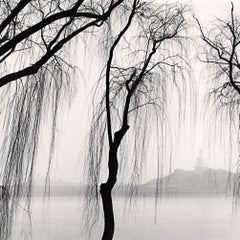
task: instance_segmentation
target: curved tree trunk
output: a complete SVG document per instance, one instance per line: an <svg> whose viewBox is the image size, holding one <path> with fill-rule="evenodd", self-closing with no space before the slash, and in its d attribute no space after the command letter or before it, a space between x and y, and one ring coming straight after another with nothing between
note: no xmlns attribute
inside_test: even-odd
<svg viewBox="0 0 240 240"><path fill-rule="evenodd" d="M102 200L104 216L104 231L103 233L102 240L112 240L113 238L115 226L114 217L113 207L112 196L112 190L116 182L117 178L118 165L117 152L117 147L111 147L109 154L108 164L109 174L108 179L106 183L101 184L100 189Z"/></svg>
<svg viewBox="0 0 240 240"><path fill-rule="evenodd" d="M112 189L108 188L106 184L102 184L100 189L102 200L104 216L104 230L102 238L102 240L112 240L113 238L115 226L114 216L112 198L111 193Z"/></svg>

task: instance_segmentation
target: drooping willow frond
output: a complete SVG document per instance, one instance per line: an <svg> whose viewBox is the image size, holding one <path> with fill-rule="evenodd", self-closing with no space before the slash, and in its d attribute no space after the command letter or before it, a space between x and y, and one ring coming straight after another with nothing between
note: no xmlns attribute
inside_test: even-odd
<svg viewBox="0 0 240 240"><path fill-rule="evenodd" d="M27 197L27 206L30 211L30 200L33 181L34 168L38 154L39 142L42 130L47 121L50 125L50 130L49 134L50 138L49 146L49 158L48 163L50 167L56 137L57 117L59 109L63 102L63 99L70 98L72 94L72 90L73 82L68 73L63 69L62 65L53 61L41 69L37 74L12 84L3 90L4 104L0 106L3 109L1 113L4 117L3 144L1 150L1 163L2 167L1 184L7 189L9 198L6 199L5 209L1 213L1 224L0 239L7 239L9 233L13 218L13 214L21 197ZM49 178L49 170L46 177Z"/></svg>
<svg viewBox="0 0 240 240"><path fill-rule="evenodd" d="M125 111L127 105L127 123L129 130L120 143L118 154L118 178L129 184L129 195L132 196L139 191L134 187L140 183L146 162L152 165L157 171L156 196L160 196L160 179L162 175L164 162L169 158L166 152L170 150L171 138L171 132L168 117L177 113L177 117L184 115L181 103L185 98L185 77L187 65L184 59L183 34L185 27L185 7L176 5L154 5L140 2L136 12L132 24L121 40L115 50L112 62L106 68L109 72L103 72L99 79L93 102L93 114L88 142L88 154L86 159L87 191L86 209L88 218L88 224L94 223L99 211L96 205L98 203L100 182L106 177L108 152L110 147L107 140L107 123L111 121L112 133L113 137L124 124L126 115ZM109 49L110 54L119 37L123 32L117 28L116 33L111 31L111 38L113 38L113 44ZM108 93L109 98L110 120L106 116L106 97ZM109 89L103 87L107 74L109 74ZM178 107L171 108L174 104L170 101L176 101ZM129 107L127 102L130 98Z"/></svg>

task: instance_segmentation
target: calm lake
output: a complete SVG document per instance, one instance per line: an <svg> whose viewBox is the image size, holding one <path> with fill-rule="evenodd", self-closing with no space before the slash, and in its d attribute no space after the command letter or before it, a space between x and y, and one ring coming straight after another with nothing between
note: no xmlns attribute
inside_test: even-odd
<svg viewBox="0 0 240 240"><path fill-rule="evenodd" d="M157 209L155 214L155 198L141 198L134 200L129 205L129 200L122 198L115 198L116 231L114 240L145 240L152 239L175 240L240 240L240 214L232 214L232 199L221 197L203 197L199 198L195 197L177 197L175 198L159 199L157 203ZM59 197L57 198L53 197L43 206L43 202L42 198L33 197L32 216L31 220L32 224L31 235L33 240L94 240L101 239L102 224L101 220L95 227L90 238L87 237L81 225L83 210L83 200L78 198ZM29 218L25 216L16 218L14 227L12 240L24 240L28 239L29 227Z"/></svg>

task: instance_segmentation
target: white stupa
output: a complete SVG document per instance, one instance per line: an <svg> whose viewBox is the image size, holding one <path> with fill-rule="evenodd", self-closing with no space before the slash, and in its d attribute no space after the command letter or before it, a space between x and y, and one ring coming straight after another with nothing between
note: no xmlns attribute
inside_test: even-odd
<svg viewBox="0 0 240 240"><path fill-rule="evenodd" d="M197 160L196 166L194 167L196 171L203 171L207 170L207 167L204 166L204 160L202 156L202 152L200 149L199 154L199 155L196 160Z"/></svg>

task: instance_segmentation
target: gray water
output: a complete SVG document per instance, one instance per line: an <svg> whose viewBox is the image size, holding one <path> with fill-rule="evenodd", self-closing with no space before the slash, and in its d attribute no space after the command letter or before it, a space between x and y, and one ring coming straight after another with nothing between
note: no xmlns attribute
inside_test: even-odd
<svg viewBox="0 0 240 240"><path fill-rule="evenodd" d="M119 240L143 240L152 239L175 240L240 240L240 216L236 214L232 215L232 198L186 197L177 198L173 198L158 200L156 210L155 200L151 198L142 198L132 201L131 205L125 198L114 198L115 204L114 204L116 219L116 230L114 239ZM43 202L42 198L34 198L33 201L31 223L32 221L31 235L33 240L95 240L100 239L102 228L102 218L96 225L92 232L92 236L88 238L81 226L81 221L84 207L82 199L62 197L56 198L52 197L43 207ZM26 216L16 218L12 240L24 240L28 239L30 229L29 224L29 218Z"/></svg>

